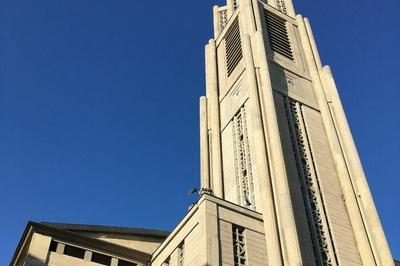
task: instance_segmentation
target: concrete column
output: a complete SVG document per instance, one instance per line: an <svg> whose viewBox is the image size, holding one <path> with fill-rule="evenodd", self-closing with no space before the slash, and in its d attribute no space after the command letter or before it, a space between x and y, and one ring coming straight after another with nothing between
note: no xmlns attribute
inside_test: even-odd
<svg viewBox="0 0 400 266"><path fill-rule="evenodd" d="M200 100L200 158L201 184L200 188L200 192L205 191L210 189L209 162L209 151L208 134L207 111L207 101L206 97L201 97Z"/></svg>
<svg viewBox="0 0 400 266"><path fill-rule="evenodd" d="M251 35L255 32L256 28L255 19L253 11L252 1L250 0L241 0L239 1L240 5L240 16L241 20L240 21L243 34L247 34Z"/></svg>
<svg viewBox="0 0 400 266"><path fill-rule="evenodd" d="M216 40L220 33L219 18L219 8L216 4L213 8L213 18L214 24L213 22L214 32L214 37Z"/></svg>
<svg viewBox="0 0 400 266"><path fill-rule="evenodd" d="M312 37L308 35L304 21L301 15L297 15L296 19L298 23L298 27L302 44L304 49L306 59L309 69L315 94L317 99L324 125L328 138L333 156L335 161L346 205L355 235L359 251L364 265L376 265L372 252L368 237L366 233L358 206L353 188L337 137L336 130L334 126L325 94L322 85L317 67L316 60L314 56L310 42Z"/></svg>
<svg viewBox="0 0 400 266"><path fill-rule="evenodd" d="M262 107L263 111L266 133L265 138L269 155L269 159L271 170L274 198L277 211L278 222L284 265L301 265L302 263L298 236L294 216L286 170L277 118L269 68L262 31L257 31L254 37L255 43L254 47L257 55L257 63L259 67L261 88L260 89L263 101Z"/></svg>
<svg viewBox="0 0 400 266"><path fill-rule="evenodd" d="M252 5L254 14L255 24L255 30L258 31L258 30L261 31L262 27L262 23L263 23L261 18L260 5L259 0L252 0Z"/></svg>
<svg viewBox="0 0 400 266"><path fill-rule="evenodd" d="M308 19L309 18L303 18L305 27L308 34L311 47L315 62L318 71L322 71L322 64L318 49L317 48L315 40L310 23Z"/></svg>
<svg viewBox="0 0 400 266"><path fill-rule="evenodd" d="M287 11L287 15L291 16L291 17L295 18L296 14L295 9L293 3L293 1L291 0L285 0Z"/></svg>
<svg viewBox="0 0 400 266"><path fill-rule="evenodd" d="M341 148L344 154L346 166L350 174L351 181L358 199L356 196L357 203L363 219L365 223L365 228L367 232L375 258L378 264L389 265L393 264L393 259L374 203L356 147L351 132L337 88L329 66L322 68L322 64L310 23L308 19L304 17L304 21L309 37L311 46L322 83L324 91L329 101L333 115L332 119L338 135Z"/></svg>
<svg viewBox="0 0 400 266"><path fill-rule="evenodd" d="M273 193L269 168L264 134L262 117L260 107L260 102L258 92L258 88L251 47L250 38L247 34L242 36L243 50L243 54L246 66L247 87L249 91L250 101L249 110L253 133L254 142L258 144L255 147L255 156L257 171L259 177L260 191L261 197L263 204L262 208L264 220L264 225L266 238L266 242L269 264L272 265L282 265L283 260L281 254L282 253L279 236L278 225L277 227L278 221L275 212Z"/></svg>
<svg viewBox="0 0 400 266"><path fill-rule="evenodd" d="M199 246L201 249L199 265L222 265L220 259L220 246L219 241L220 237L218 223L218 207L216 203L206 200L204 200L200 206L199 211L202 215L198 216L201 217L200 224L203 233L205 246Z"/></svg>
<svg viewBox="0 0 400 266"><path fill-rule="evenodd" d="M46 262L49 249L52 238L48 236L43 235L36 233L34 233L30 244L28 252L27 261L29 265L40 265L41 263L45 264Z"/></svg>
<svg viewBox="0 0 400 266"><path fill-rule="evenodd" d="M211 177L212 183L211 187L217 197L224 198L223 189L222 164L221 153L220 117L219 110L219 104L218 81L216 47L214 40L210 40L208 45L206 45L206 91L209 121L209 126L211 133L211 162L212 160Z"/></svg>
<svg viewBox="0 0 400 266"><path fill-rule="evenodd" d="M228 4L226 4L228 11L228 16L231 16L234 12L234 7L233 0L227 0L226 3Z"/></svg>
<svg viewBox="0 0 400 266"><path fill-rule="evenodd" d="M366 228L372 243L374 254L376 259L380 265L393 265L393 260L381 223L371 194L365 175L349 125L340 98L334 79L329 66L324 66L322 74L324 78L324 88L329 95L338 133L341 141L342 147L352 179L356 188L358 199L364 219L366 223Z"/></svg>
<svg viewBox="0 0 400 266"><path fill-rule="evenodd" d="M112 258L111 262L111 266L118 266L118 259L114 258Z"/></svg>
<svg viewBox="0 0 400 266"><path fill-rule="evenodd" d="M87 261L91 261L93 253L92 251L86 250L84 256L84 260Z"/></svg>
<svg viewBox="0 0 400 266"><path fill-rule="evenodd" d="M56 253L61 254L63 254L65 249L65 244L63 243L58 243L56 249Z"/></svg>

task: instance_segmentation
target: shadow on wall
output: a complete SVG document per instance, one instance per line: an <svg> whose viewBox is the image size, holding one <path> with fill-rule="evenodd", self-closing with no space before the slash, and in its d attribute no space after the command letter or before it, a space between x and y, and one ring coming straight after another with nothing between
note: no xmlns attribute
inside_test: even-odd
<svg viewBox="0 0 400 266"><path fill-rule="evenodd" d="M34 256L29 255L26 259L25 263L22 265L33 266L43 266L48 265L36 257Z"/></svg>

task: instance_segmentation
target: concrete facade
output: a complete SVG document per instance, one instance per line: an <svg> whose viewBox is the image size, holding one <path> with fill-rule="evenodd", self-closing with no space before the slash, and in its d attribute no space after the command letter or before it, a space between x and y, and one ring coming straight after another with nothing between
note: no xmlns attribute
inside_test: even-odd
<svg viewBox="0 0 400 266"><path fill-rule="evenodd" d="M153 230L137 229L84 225L79 225L29 222L14 255L10 265L54 265L58 266L85 265L108 265L115 266L119 265L126 266L147 265L151 258L151 255L155 250L165 239L169 234L168 232Z"/></svg>
<svg viewBox="0 0 400 266"><path fill-rule="evenodd" d="M153 254L151 265L158 265L156 266L169 265L175 266L184 265L234 265L233 228L238 227L243 229L244 236L247 255L246 260L247 265L267 265L267 256L265 244L265 238L262 215L256 212L206 194L204 194L193 208L188 213L164 242ZM184 261L180 262L177 258L182 246L184 247Z"/></svg>
<svg viewBox="0 0 400 266"><path fill-rule="evenodd" d="M206 47L206 99L202 99L207 107L207 128L212 140L207 143L202 142L202 152L210 151L208 159L212 166L202 179L211 178L201 186L207 191L212 190L216 196L263 214L265 232L269 237L265 238L269 264L277 265L393 265L393 261L361 164L329 66L323 67L318 52L309 21L296 13L290 0L259 1L255 0L228 1L226 6L214 8L214 37ZM222 145L214 144L219 138ZM202 154L202 162L208 156ZM210 119L218 115L220 119Z"/></svg>
<svg viewBox="0 0 400 266"><path fill-rule="evenodd" d="M11 265L98 265L93 260L107 259L102 265L289 265L371 265L388 266L394 264L361 164L330 68L322 65L308 19L296 14L291 0L227 0L226 6L214 6L214 36L205 47L206 67L206 95L200 98L201 187L199 200L170 234L154 232L88 229L65 225L29 224L15 255ZM74 257L66 251L69 246L81 248L83 253Z"/></svg>

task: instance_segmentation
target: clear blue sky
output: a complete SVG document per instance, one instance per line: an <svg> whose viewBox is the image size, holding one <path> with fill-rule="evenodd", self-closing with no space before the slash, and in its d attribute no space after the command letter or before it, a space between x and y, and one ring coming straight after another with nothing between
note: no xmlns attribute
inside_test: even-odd
<svg viewBox="0 0 400 266"><path fill-rule="evenodd" d="M198 127L198 99L204 92L204 69L203 46L212 35L212 5L224 3L220 0L135 1L131 0L43 0L39 1L1 0L0 6L0 265L7 264L28 220L94 224L167 229L172 229L196 198L187 196L187 188L198 185L199 168ZM400 259L400 179L399 175L400 125L398 102L400 97L399 51L400 33L398 22L399 0L322 1L296 0L297 10L310 18L324 63L332 66L380 215L394 255Z"/></svg>

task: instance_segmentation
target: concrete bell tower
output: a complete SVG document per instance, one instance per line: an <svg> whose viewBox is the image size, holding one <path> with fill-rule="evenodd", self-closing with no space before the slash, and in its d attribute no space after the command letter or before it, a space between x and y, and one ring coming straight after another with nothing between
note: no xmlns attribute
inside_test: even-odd
<svg viewBox="0 0 400 266"><path fill-rule="evenodd" d="M308 19L296 14L291 0L227 0L226 6L214 8L214 37L206 46L206 96L200 98L201 144L201 193L209 194L263 214L265 237L269 265L394 265L393 261L350 130L330 68L322 65Z"/></svg>

